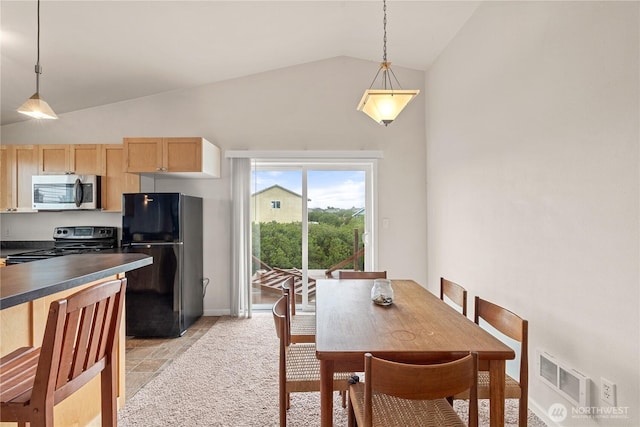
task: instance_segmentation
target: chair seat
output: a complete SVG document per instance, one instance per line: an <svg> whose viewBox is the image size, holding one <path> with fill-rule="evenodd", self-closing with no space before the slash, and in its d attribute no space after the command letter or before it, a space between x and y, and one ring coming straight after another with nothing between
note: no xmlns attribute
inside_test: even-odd
<svg viewBox="0 0 640 427"><path fill-rule="evenodd" d="M37 366L40 353L40 348L28 347L22 347L8 354L0 359L0 382L2 386L0 393L0 401L3 407L7 407L11 405L25 406L29 404L34 383Z"/></svg>
<svg viewBox="0 0 640 427"><path fill-rule="evenodd" d="M316 349L315 344L301 343L303 344L293 344L288 347L286 373L287 389L291 392L318 391L320 388L320 363L316 356ZM333 389L342 391L348 389L348 380L353 373L341 372L334 373L334 385Z"/></svg>
<svg viewBox="0 0 640 427"><path fill-rule="evenodd" d="M291 316L291 340L295 343L311 343L315 342L316 326L316 316L313 314L306 315L306 314Z"/></svg>
<svg viewBox="0 0 640 427"><path fill-rule="evenodd" d="M462 421L446 399L422 400L409 400L374 392L372 396L373 422L373 427L404 427L409 426L432 427L446 427L466 426L467 424ZM364 420L364 383L356 383L348 388L356 419Z"/></svg>
<svg viewBox="0 0 640 427"><path fill-rule="evenodd" d="M478 399L490 399L490 389L489 385L490 381L490 376L488 371L478 371L478 378L477 393ZM521 396L521 390L517 381L508 375L506 375L505 386L505 398L512 399L519 399ZM463 399L465 400L469 398L469 393L468 390L455 396L455 399Z"/></svg>

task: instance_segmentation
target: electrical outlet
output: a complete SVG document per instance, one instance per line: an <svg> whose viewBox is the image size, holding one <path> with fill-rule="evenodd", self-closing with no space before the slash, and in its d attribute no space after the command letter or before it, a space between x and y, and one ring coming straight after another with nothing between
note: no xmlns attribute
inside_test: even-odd
<svg viewBox="0 0 640 427"><path fill-rule="evenodd" d="M606 379L601 377L601 381L600 396L601 400L607 403L612 406L616 406L616 385L612 382Z"/></svg>

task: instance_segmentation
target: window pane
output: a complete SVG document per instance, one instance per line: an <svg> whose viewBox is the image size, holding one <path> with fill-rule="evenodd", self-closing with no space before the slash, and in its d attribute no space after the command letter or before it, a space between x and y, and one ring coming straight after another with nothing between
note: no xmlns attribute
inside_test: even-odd
<svg viewBox="0 0 640 427"><path fill-rule="evenodd" d="M309 260L309 269L324 273L333 267L340 265L340 269L364 269L364 258L363 253L358 256L358 251L363 249L362 235L364 231L365 199L365 171L349 170L309 170L308 175L308 182ZM355 256L356 264L351 261L344 264L344 262Z"/></svg>
<svg viewBox="0 0 640 427"><path fill-rule="evenodd" d="M302 186L302 171L253 169L252 173L253 189L251 197L252 239L252 253L254 261L252 271L254 279L252 304L272 304L281 296L279 271L299 271L302 267L302 197L300 193Z"/></svg>

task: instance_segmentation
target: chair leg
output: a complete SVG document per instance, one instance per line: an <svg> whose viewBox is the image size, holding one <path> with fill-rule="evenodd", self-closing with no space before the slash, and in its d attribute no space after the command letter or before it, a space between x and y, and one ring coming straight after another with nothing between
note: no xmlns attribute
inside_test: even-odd
<svg viewBox="0 0 640 427"><path fill-rule="evenodd" d="M519 401L519 421L518 425L521 427L526 427L528 422L528 403L526 398L520 398Z"/></svg>
<svg viewBox="0 0 640 427"><path fill-rule="evenodd" d="M286 427L286 409L282 406L281 405L279 412L280 412L279 417L280 415L280 427Z"/></svg>
<svg viewBox="0 0 640 427"><path fill-rule="evenodd" d="M348 418L347 423L347 427L357 427L357 422L354 411L353 405L351 400L350 397L347 400L347 412Z"/></svg>
<svg viewBox="0 0 640 427"><path fill-rule="evenodd" d="M286 391L286 387L285 383L282 378L280 378L279 385L279 409L280 427L286 427L286 418L287 402L289 394Z"/></svg>
<svg viewBox="0 0 640 427"><path fill-rule="evenodd" d="M53 404L51 405L44 405L44 407L39 410L36 407L31 418L27 423L22 423L23 426L27 424L31 427L54 427L54 421Z"/></svg>
<svg viewBox="0 0 640 427"><path fill-rule="evenodd" d="M342 399L342 407L345 408L347 407L346 398L347 400L347 393L344 389L343 391L340 391L340 392Z"/></svg>
<svg viewBox="0 0 640 427"><path fill-rule="evenodd" d="M102 427L113 427L117 426L117 393L116 388L117 380L116 376L117 374L111 361L108 361L101 374L101 411Z"/></svg>

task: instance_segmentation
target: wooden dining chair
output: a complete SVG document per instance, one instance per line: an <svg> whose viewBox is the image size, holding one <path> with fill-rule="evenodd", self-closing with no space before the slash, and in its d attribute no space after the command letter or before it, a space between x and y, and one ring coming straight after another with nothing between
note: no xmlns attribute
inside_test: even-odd
<svg viewBox="0 0 640 427"><path fill-rule="evenodd" d="M468 425L457 414L446 398L467 389L471 397L467 421L469 426L478 427L478 405L476 395L478 361L476 353L471 353L459 359L450 362L434 364L410 364L381 359L366 353L365 358L365 383L358 382L349 387L348 425L352 427L356 425L360 427L425 426L464 426Z"/></svg>
<svg viewBox="0 0 640 427"><path fill-rule="evenodd" d="M507 309L475 296L475 311L474 320L476 324L480 325L480 318L484 321L503 334L520 343L519 381L506 374L505 382L505 398L514 399L519 399L519 405L518 426L527 426L528 406L528 322ZM488 362L480 360L479 364L478 387L478 399L490 399ZM469 398L467 394L463 393L455 396L456 400Z"/></svg>
<svg viewBox="0 0 640 427"><path fill-rule="evenodd" d="M288 310L286 296L281 296L272 308L273 317L279 342L279 414L281 427L286 427L286 412L290 406L290 393L297 392L307 392L320 391L320 364L315 352L316 348L315 343L307 343L293 344L290 340L290 333L287 323L287 314ZM354 374L336 372L334 376L333 389L342 393L343 407L346 407L346 392L348 385L348 379Z"/></svg>
<svg viewBox="0 0 640 427"><path fill-rule="evenodd" d="M463 315L467 317L467 292L465 288L453 282L441 277L440 282L440 300L446 301L445 297L460 308Z"/></svg>
<svg viewBox="0 0 640 427"><path fill-rule="evenodd" d="M54 426L54 406L64 400L99 374L101 387L101 414L102 426L117 426L117 406L116 397L117 381L116 346L123 309L126 279L120 279L97 284L51 303L41 348L25 347L16 350L0 359L0 422L17 422L20 427L28 423L33 427Z"/></svg>
<svg viewBox="0 0 640 427"><path fill-rule="evenodd" d="M385 279L387 278L387 271L339 271L339 279L376 279L380 278Z"/></svg>
<svg viewBox="0 0 640 427"><path fill-rule="evenodd" d="M287 299L289 310L288 310L290 330L291 331L290 338L293 343L315 343L316 319L315 314L304 314L296 315L296 304L295 295L293 287L295 277L291 276L282 282L282 286L283 294Z"/></svg>

